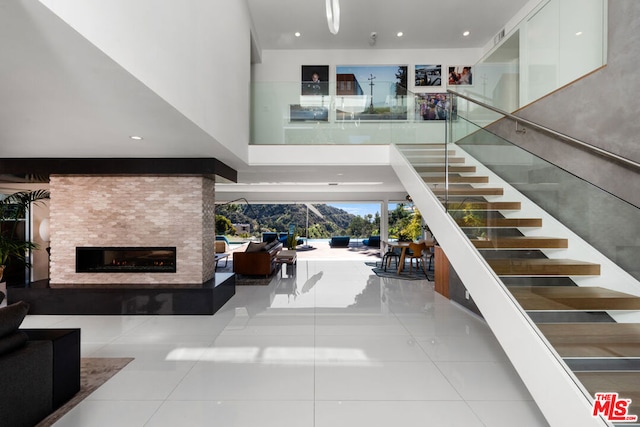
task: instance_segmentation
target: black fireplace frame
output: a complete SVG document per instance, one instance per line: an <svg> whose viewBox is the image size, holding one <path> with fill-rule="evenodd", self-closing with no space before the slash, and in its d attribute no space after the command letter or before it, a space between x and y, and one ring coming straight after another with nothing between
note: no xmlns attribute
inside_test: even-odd
<svg viewBox="0 0 640 427"><path fill-rule="evenodd" d="M176 247L76 247L76 273L176 273L176 261L177 255ZM169 255L158 259L162 262L155 265L153 261L141 259L138 263L132 262L133 258L128 258L123 254L140 252L140 255L155 251L169 252ZM121 252L124 260L128 261L126 263L110 264L105 263L106 252Z"/></svg>

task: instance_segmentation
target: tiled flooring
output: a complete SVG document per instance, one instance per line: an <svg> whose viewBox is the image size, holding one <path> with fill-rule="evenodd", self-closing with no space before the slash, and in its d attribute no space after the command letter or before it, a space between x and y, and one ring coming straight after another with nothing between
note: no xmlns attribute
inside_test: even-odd
<svg viewBox="0 0 640 427"><path fill-rule="evenodd" d="M302 427L463 426L547 426L544 419L484 321L433 292L433 283L377 278L362 261L300 260L294 278L285 277L267 286L238 286L236 296L215 316L28 316L23 327L82 327L82 357L135 357L134 361L60 420L55 427L148 426Z"/></svg>

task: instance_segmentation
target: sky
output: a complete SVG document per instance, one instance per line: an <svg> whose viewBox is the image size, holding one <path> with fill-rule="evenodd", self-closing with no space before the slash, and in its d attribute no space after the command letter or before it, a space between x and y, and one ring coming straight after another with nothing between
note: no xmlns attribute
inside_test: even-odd
<svg viewBox="0 0 640 427"><path fill-rule="evenodd" d="M376 203L327 203L327 205L335 207L344 210L349 213L363 217L368 214L375 216L375 212L380 213L380 204ZM395 209L396 205L394 202L393 204L389 204L389 209L391 210Z"/></svg>
<svg viewBox="0 0 640 427"><path fill-rule="evenodd" d="M370 75L373 74L377 81L388 83L396 83L397 79L395 75L398 70L398 66L394 65L390 66L337 66L336 71L337 74L354 74L364 90L369 82Z"/></svg>
<svg viewBox="0 0 640 427"><path fill-rule="evenodd" d="M399 66L395 65L388 65L384 66L336 66L336 74L354 74L359 84L365 95L370 95L371 90L369 77L372 75L376 78L373 80L374 86L373 96L375 105L386 105L387 100L387 96L394 96L395 94L390 92L396 87L391 85L399 82L395 75L398 71Z"/></svg>

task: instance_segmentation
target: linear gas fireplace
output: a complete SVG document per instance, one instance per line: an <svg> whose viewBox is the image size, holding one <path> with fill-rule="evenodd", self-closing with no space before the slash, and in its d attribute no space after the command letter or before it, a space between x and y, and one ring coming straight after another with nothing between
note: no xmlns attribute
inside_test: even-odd
<svg viewBox="0 0 640 427"><path fill-rule="evenodd" d="M76 247L76 273L130 273L134 272L145 273L176 273L176 247Z"/></svg>

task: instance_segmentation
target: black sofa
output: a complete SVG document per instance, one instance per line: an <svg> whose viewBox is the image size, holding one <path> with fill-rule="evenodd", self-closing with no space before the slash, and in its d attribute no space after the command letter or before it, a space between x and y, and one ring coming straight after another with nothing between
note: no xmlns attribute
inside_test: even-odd
<svg viewBox="0 0 640 427"><path fill-rule="evenodd" d="M18 329L28 311L29 305L23 302L18 302L0 309L0 413L2 417L2 425L17 427L32 427L61 406L80 390L80 329Z"/></svg>

